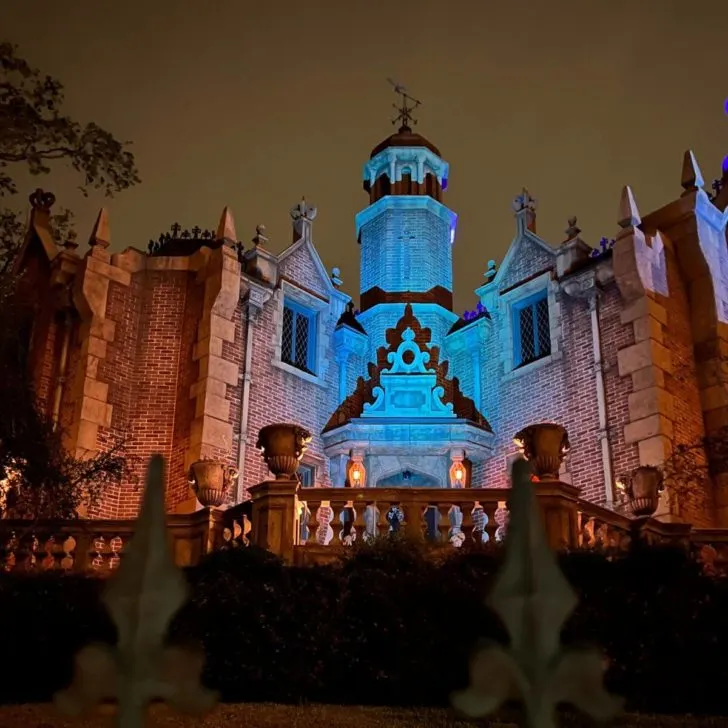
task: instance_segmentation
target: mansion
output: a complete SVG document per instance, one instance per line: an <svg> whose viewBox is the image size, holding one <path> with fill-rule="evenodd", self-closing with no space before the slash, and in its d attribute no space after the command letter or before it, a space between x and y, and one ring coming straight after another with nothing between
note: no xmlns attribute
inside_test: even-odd
<svg viewBox="0 0 728 728"><path fill-rule="evenodd" d="M445 203L450 168L438 148L405 125L374 148L362 172L368 204L355 218L361 258L361 283L358 301L342 289L337 269L326 268L315 246L315 209L303 202L291 210L292 245L275 255L261 226L251 246L239 244L231 212L226 207L215 232L174 228L144 251L131 247L112 254L109 218L102 209L84 251L73 238L58 246L50 228L52 195L34 193L29 228L16 265L32 315L28 332L33 379L40 404L62 430L67 447L80 456L124 441L143 469L150 454L161 453L168 461L167 505L170 512L185 513L201 508L189 484L191 464L210 458L221 460L238 471L227 504L243 501L250 487L270 477L256 445L259 429L273 422L296 422L314 435L298 469L301 486L347 487L353 463L365 487L506 487L509 465L518 451L512 437L526 425L549 420L565 426L571 442L560 479L579 488L582 498L614 508L619 478L640 465L661 465L679 444L693 445L728 424L728 238L728 169L709 192L692 152L684 155L681 185L676 168L676 198L648 214L641 214L630 187L615 191L615 235L595 248L585 243L573 218L562 242L550 243L537 235L537 205L526 189L513 200L514 238L503 261L485 266L476 309L461 316L453 310L453 269L457 216ZM687 498L665 498L659 515L701 526L728 525L728 474L716 473ZM142 490L125 481L110 489L90 517L124 519L136 516Z"/></svg>

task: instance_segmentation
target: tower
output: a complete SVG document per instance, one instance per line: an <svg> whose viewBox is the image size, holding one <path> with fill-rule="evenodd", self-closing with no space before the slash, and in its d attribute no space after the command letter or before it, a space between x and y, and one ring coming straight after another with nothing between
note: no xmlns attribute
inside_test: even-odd
<svg viewBox="0 0 728 728"><path fill-rule="evenodd" d="M357 235L361 250L360 320L371 337L373 351L384 343L384 333L402 317L406 303L411 303L418 319L432 331L433 343L438 344L458 317L452 311L452 252L457 216L441 202L447 185L449 170L437 147L412 129L412 111L421 103L409 97L401 86L394 86L402 99L395 122L399 124L398 131L381 142L372 150L369 161L364 165L363 188L369 195L369 205L356 216Z"/></svg>

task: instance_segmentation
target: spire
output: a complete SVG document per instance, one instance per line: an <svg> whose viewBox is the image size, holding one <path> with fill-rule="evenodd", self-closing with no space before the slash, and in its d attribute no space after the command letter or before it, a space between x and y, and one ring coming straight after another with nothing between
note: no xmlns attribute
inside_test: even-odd
<svg viewBox="0 0 728 728"><path fill-rule="evenodd" d="M512 204L518 223L519 231L528 230L535 234L536 232L536 220L537 200L531 196L527 189L523 187L521 194L514 199Z"/></svg>
<svg viewBox="0 0 728 728"><path fill-rule="evenodd" d="M297 242L300 238L304 238L311 242L311 231L312 223L317 214L317 208L307 204L304 197L299 204L290 209L290 213L293 225L293 243Z"/></svg>
<svg viewBox="0 0 728 728"><path fill-rule="evenodd" d="M694 154L691 150L687 150L684 154L681 178L681 184L685 191L683 196L698 189L702 189L704 185L704 180L701 171Z"/></svg>
<svg viewBox="0 0 728 728"><path fill-rule="evenodd" d="M641 218L634 197L632 190L629 186L624 186L622 190L619 206L619 212L618 223L620 227L625 229L631 227L635 227L641 224Z"/></svg>
<svg viewBox="0 0 728 728"><path fill-rule="evenodd" d="M233 217L229 207L225 206L222 212L216 234L216 240L233 244L237 242L237 237Z"/></svg>
<svg viewBox="0 0 728 728"><path fill-rule="evenodd" d="M108 212L106 208L101 208L98 215L89 239L89 245L92 249L97 247L103 249L108 248L111 243L109 221L108 216Z"/></svg>

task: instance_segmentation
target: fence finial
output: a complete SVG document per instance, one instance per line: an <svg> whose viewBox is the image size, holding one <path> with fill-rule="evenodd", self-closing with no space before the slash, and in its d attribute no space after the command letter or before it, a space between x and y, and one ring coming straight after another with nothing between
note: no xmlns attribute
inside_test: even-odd
<svg viewBox="0 0 728 728"><path fill-rule="evenodd" d="M621 702L603 689L603 661L598 651L566 651L560 644L561 629L577 603L577 598L558 566L554 552L549 548L534 491L536 486L531 480L531 467L521 458L513 464L509 530L506 539L506 556L487 602L504 623L511 638L510 648L492 647L483 649L474 656L470 669L471 680L468 689L452 695L453 706L471 717L482 717L497 710L505 701L517 697L523 702L528 728L553 728L555 708L558 704L568 702L598 720L609 719L619 708Z"/></svg>
<svg viewBox="0 0 728 728"><path fill-rule="evenodd" d="M181 712L202 713L215 705L215 695L201 686L199 680L203 662L203 655L178 647L165 647L164 643L171 620L187 600L188 592L183 572L175 566L167 539L164 490L164 460L156 454L150 461L144 495L133 538L117 572L110 578L102 599L118 631L117 646L89 645L77 653L73 683L69 688L56 696L56 705L64 713L79 714L105 700L116 700L118 705L116 724L119 728L140 728L144 727L147 707L153 699L162 699Z"/></svg>

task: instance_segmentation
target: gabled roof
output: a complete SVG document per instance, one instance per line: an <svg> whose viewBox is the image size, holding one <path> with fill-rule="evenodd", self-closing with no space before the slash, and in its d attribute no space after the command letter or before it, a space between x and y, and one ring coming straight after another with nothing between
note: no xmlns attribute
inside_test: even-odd
<svg viewBox="0 0 728 728"><path fill-rule="evenodd" d="M311 256L315 266L329 294L344 300L350 299L350 296L337 288L333 283L329 274L315 246L308 235L304 235L297 240L280 253L277 257L278 263L282 262L289 257L302 248L307 248Z"/></svg>
<svg viewBox="0 0 728 728"><path fill-rule="evenodd" d="M441 401L453 404L453 410L456 417L467 421L489 432L491 428L484 416L479 412L473 400L466 397L462 392L457 378L447 379L448 362L439 362L439 347L429 346L431 339L431 331L423 327L415 316L411 304L407 304L404 314L395 327L386 331L387 346L380 347L377 352L377 363L368 363L368 378L360 377L353 393L343 401L333 414L324 429L324 433L361 416L366 403L373 403L375 399L373 391L375 387L379 387L381 373L389 368L388 355L397 351L404 340L404 333L409 329L414 332L414 341L422 351L428 352L430 356L428 368L434 370L437 376L437 385L445 390Z"/></svg>

